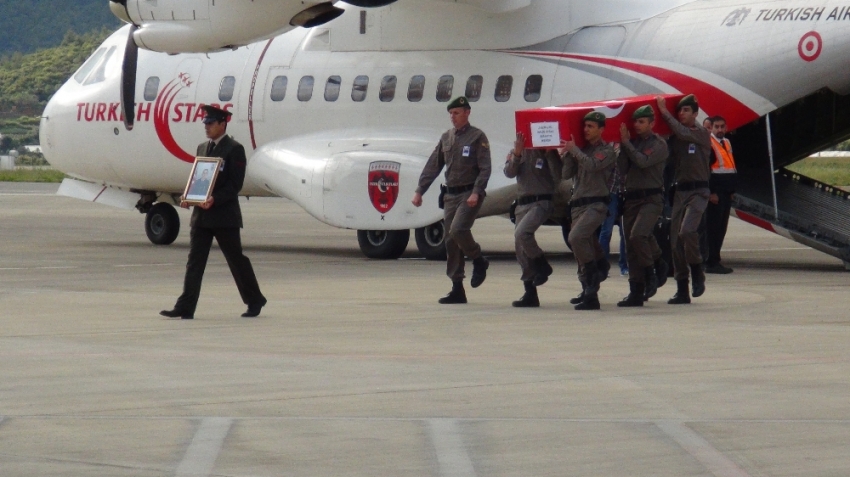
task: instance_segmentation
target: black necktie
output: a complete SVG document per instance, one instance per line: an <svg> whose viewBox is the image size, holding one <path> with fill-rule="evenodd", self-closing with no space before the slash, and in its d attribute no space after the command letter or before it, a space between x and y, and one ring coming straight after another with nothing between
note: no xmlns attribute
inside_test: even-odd
<svg viewBox="0 0 850 477"><path fill-rule="evenodd" d="M206 152L206 156L209 157L212 153L213 150L215 146L215 143L212 141L211 140L208 144Z"/></svg>

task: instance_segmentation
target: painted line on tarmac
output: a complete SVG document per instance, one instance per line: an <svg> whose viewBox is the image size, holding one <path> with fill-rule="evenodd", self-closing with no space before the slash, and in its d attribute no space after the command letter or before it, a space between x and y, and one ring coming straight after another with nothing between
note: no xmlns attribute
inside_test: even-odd
<svg viewBox="0 0 850 477"><path fill-rule="evenodd" d="M463 443L462 437L456 419L437 418L439 419L427 419L427 426L430 437L437 456L441 477L475 477L475 472L472 463Z"/></svg>
<svg viewBox="0 0 850 477"><path fill-rule="evenodd" d="M668 420L669 421L656 421L655 425L682 447L688 453L701 463L716 477L751 477L748 473L714 447L707 440L685 425L685 422Z"/></svg>
<svg viewBox="0 0 850 477"><path fill-rule="evenodd" d="M233 419L217 417L213 418L206 418L202 420L176 472L176 477L206 477L210 476L221 449L233 423Z"/></svg>

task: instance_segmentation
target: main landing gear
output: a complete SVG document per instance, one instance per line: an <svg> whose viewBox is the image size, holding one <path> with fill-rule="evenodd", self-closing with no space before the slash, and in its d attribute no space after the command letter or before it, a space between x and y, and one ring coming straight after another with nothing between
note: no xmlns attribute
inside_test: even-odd
<svg viewBox="0 0 850 477"><path fill-rule="evenodd" d="M390 260L399 258L405 250L408 244L410 236L410 230L388 231L376 231L358 230L357 234L360 247L363 254L369 258ZM418 249L422 256L429 260L446 260L445 243L445 233L442 220L433 224L415 230L415 238Z"/></svg>

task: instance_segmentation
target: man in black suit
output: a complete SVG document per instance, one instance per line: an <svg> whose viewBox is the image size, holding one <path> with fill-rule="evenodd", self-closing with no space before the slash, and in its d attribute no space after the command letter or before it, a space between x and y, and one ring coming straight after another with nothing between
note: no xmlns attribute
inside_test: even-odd
<svg viewBox="0 0 850 477"><path fill-rule="evenodd" d="M210 198L194 208L190 223L191 228L190 249L186 270L183 293L178 299L173 309L160 311L161 315L172 318L192 319L198 302L204 272L213 238L217 241L225 257L242 299L249 309L241 317L257 317L267 301L260 291L250 260L242 253L240 229L243 225L238 195L243 185L247 161L243 146L226 134L227 121L231 113L212 106L204 106L205 116L203 120L207 137L211 140L198 145L197 156L219 157L223 160ZM180 207L188 208L184 201Z"/></svg>

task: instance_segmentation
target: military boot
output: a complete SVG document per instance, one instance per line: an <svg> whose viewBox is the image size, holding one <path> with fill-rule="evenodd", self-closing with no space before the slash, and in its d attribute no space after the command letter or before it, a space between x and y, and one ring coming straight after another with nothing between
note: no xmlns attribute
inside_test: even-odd
<svg viewBox="0 0 850 477"><path fill-rule="evenodd" d="M668 277L669 271L669 267L667 263L663 258L660 258L654 262L655 271L658 281L657 288L661 288L666 284Z"/></svg>
<svg viewBox="0 0 850 477"><path fill-rule="evenodd" d="M487 270L489 267L489 262L484 256L480 256L473 260L473 271L470 283L473 288L477 288L485 281L486 277Z"/></svg>
<svg viewBox="0 0 850 477"><path fill-rule="evenodd" d="M465 293L462 280L454 281L453 282L452 290L444 297L441 298L437 301L441 304L463 304L467 303L467 299Z"/></svg>
<svg viewBox="0 0 850 477"><path fill-rule="evenodd" d="M617 307L642 307L644 302L644 297L645 287L644 283L636 282L638 281L629 280L630 294L621 301L617 303Z"/></svg>
<svg viewBox="0 0 850 477"><path fill-rule="evenodd" d="M654 266L650 266L645 268L645 283L644 300L647 301L657 293L658 285L659 280L656 274Z"/></svg>
<svg viewBox="0 0 850 477"><path fill-rule="evenodd" d="M677 280L677 292L672 298L668 300L668 304L690 304L691 300L689 294L689 281L686 279L682 280Z"/></svg>
<svg viewBox="0 0 850 477"><path fill-rule="evenodd" d="M536 286L534 285L532 281L523 281L525 293L519 300L512 302L512 307L539 307L540 305L539 299Z"/></svg>
<svg viewBox="0 0 850 477"><path fill-rule="evenodd" d="M598 293L600 286L600 272L597 265L597 262L591 261L584 265L584 278L586 285L584 292L584 297L583 301L575 306L575 310L598 310L601 308L598 298Z"/></svg>
<svg viewBox="0 0 850 477"><path fill-rule="evenodd" d="M582 277L581 276L580 281L582 286L582 290L580 294L574 298L570 299L570 303L574 305L578 304L584 301L585 295L586 284L584 278Z"/></svg>
<svg viewBox="0 0 850 477"><path fill-rule="evenodd" d="M595 263L598 271L597 272L599 275L599 281L600 283L604 281L608 278L611 266L607 259L603 258L596 261Z"/></svg>
<svg viewBox="0 0 850 477"><path fill-rule="evenodd" d="M694 298L702 296L704 293L706 288L705 285L705 276L701 262L700 264L689 264L690 268L692 280L693 290L692 295Z"/></svg>
<svg viewBox="0 0 850 477"><path fill-rule="evenodd" d="M533 286L540 286L546 283L553 272L553 269L544 255L542 255L533 261L532 265L535 270L535 275L533 279Z"/></svg>

